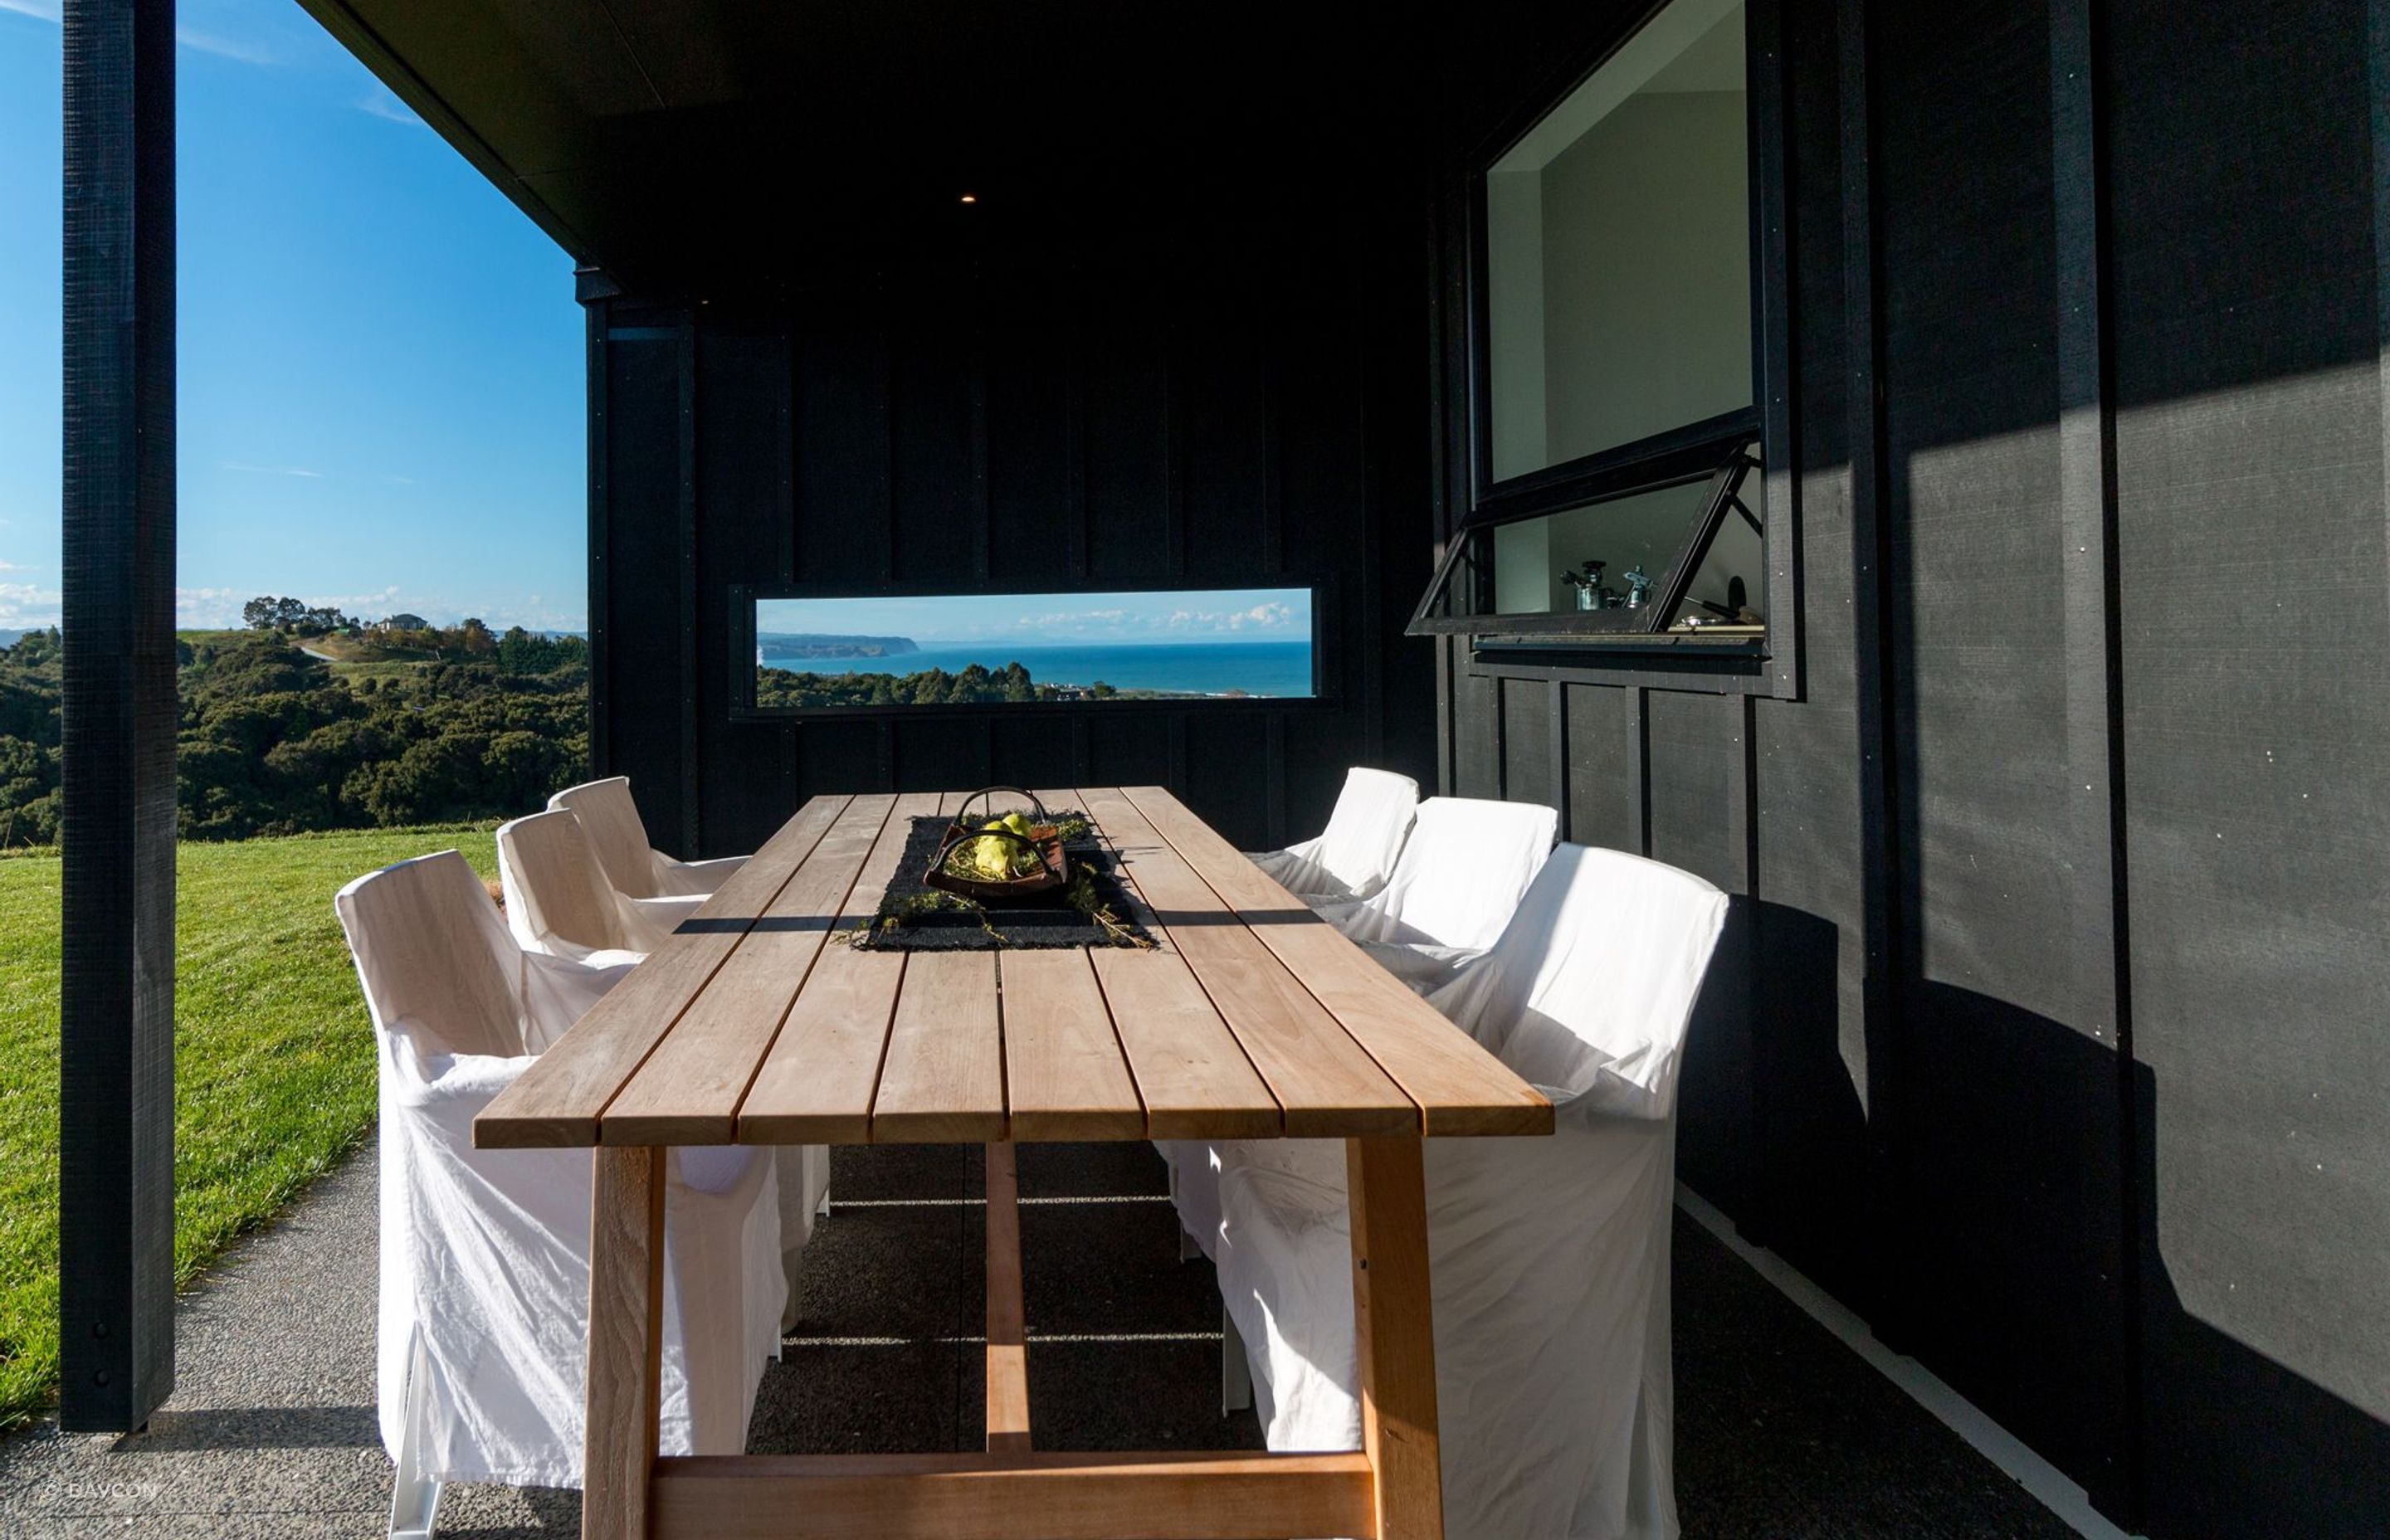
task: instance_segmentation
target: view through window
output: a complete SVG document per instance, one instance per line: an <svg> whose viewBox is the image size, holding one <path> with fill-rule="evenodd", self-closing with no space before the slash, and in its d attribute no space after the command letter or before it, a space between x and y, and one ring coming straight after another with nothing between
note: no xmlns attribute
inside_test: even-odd
<svg viewBox="0 0 2390 1540"><path fill-rule="evenodd" d="M753 600L754 708L764 711L919 706L1310 698L1317 693L1313 593L1306 587L828 598L760 597Z"/></svg>

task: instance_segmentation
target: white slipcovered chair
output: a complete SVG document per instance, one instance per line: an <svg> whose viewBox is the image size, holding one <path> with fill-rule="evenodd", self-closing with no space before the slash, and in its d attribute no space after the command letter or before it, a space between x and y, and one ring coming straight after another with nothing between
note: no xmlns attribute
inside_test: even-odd
<svg viewBox="0 0 2390 1540"><path fill-rule="evenodd" d="M687 863L669 856L652 846L625 776L614 776L554 792L546 803L550 811L570 811L581 820L607 879L618 892L636 899L712 894L746 862L744 855Z"/></svg>
<svg viewBox="0 0 2390 1540"><path fill-rule="evenodd" d="M625 895L612 885L576 812L560 809L510 821L495 832L508 925L525 950L600 966L637 963L698 910L711 894L698 893L643 898ZM781 1233L792 1313L802 1258L816 1219L828 1209L830 1160L826 1146L777 1146Z"/></svg>
<svg viewBox="0 0 2390 1540"><path fill-rule="evenodd" d="M600 965L640 960L696 912L707 894L633 898L611 884L576 813L559 810L534 815L501 825L495 836L508 927L524 949Z"/></svg>
<svg viewBox="0 0 2390 1540"><path fill-rule="evenodd" d="M403 862L349 883L335 900L372 1018L379 1053L380 1221L378 1395L381 1439L398 1468L390 1534L430 1536L442 1484L452 1481L573 1487L581 1483L591 1174L588 1150L475 1150L471 1120L630 969L597 967L525 951L511 939L467 861L453 851ZM779 1244L774 1162L744 1149L672 1151L667 1192L662 1446L667 1453L742 1453L758 1383L777 1345L786 1286Z"/></svg>
<svg viewBox="0 0 2390 1540"><path fill-rule="evenodd" d="M1439 986L1492 945L1550 852L1557 831L1558 813L1539 804L1439 797L1421 801L1388 880L1377 893L1362 902L1312 905L1359 943L1374 959L1422 994ZM1182 1257L1189 1244L1211 1256L1221 1216L1219 1198L1220 1150L1206 1141L1170 1141L1156 1144L1169 1169L1169 1190L1182 1224Z"/></svg>
<svg viewBox="0 0 2390 1540"><path fill-rule="evenodd" d="M1252 854L1250 858L1291 892L1310 903L1347 902L1367 898L1381 891L1394 868L1412 823L1419 799L1417 782L1408 776L1357 765L1350 769L1324 831L1312 839L1279 851Z"/></svg>
<svg viewBox="0 0 2390 1540"><path fill-rule="evenodd" d="M1538 804L1437 796L1422 802L1393 872L1380 892L1356 903L1321 906L1320 913L1363 946L1376 960L1423 993L1441 986L1456 970L1492 946L1549 853L1559 831L1556 810Z"/></svg>
<svg viewBox="0 0 2390 1540"><path fill-rule="evenodd" d="M1687 1023L1726 915L1727 897L1703 879L1638 857L1564 844L1546 866L1491 955L1456 980L1434 1003L1557 1105L1556 1136L1427 1140L1425 1164L1446 1535L1456 1540L1671 1540L1677 1533L1672 1484L1673 1412L1669 1285L1677 1076ZM1217 1264L1232 1334L1245 1342L1257 1408L1271 1449L1321 1451L1359 1445L1344 1147L1306 1140L1224 1144Z"/></svg>

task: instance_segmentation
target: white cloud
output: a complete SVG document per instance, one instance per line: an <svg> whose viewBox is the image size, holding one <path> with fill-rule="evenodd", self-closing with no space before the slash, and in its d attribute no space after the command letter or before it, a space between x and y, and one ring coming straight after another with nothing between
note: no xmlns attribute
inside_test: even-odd
<svg viewBox="0 0 2390 1540"><path fill-rule="evenodd" d="M19 571L25 570L20 566L0 558L0 572Z"/></svg>
<svg viewBox="0 0 2390 1540"><path fill-rule="evenodd" d="M262 66L271 66L280 63L279 58L263 45L199 32L187 27L177 26L176 40L184 47L240 62Z"/></svg>
<svg viewBox="0 0 2390 1540"><path fill-rule="evenodd" d="M1228 611L1178 610L1159 622L1162 626L1171 630L1211 633L1282 628L1293 622L1296 614L1289 605L1269 600L1242 610Z"/></svg>
<svg viewBox="0 0 2390 1540"><path fill-rule="evenodd" d="M436 624L452 624L468 615L480 616L497 631L518 624L533 630L585 630L586 617L577 610L547 604L539 595L512 597L487 597L461 605L443 596L411 594L392 585L373 593L336 595L295 594L310 604L335 608L366 620L403 611L423 615ZM240 626L242 606L261 590L218 586L189 586L175 590L175 624L185 629L229 629ZM58 590L31 584L0 583L0 630L34 630L59 623L61 597Z"/></svg>
<svg viewBox="0 0 2390 1540"><path fill-rule="evenodd" d="M240 624L240 609L244 600L234 589L215 587L178 588L174 591L177 627L196 629L217 629L236 627Z"/></svg>
<svg viewBox="0 0 2390 1540"><path fill-rule="evenodd" d="M58 621L61 597L59 591L25 584L0 584L0 629L34 629L56 624Z"/></svg>
<svg viewBox="0 0 2390 1540"><path fill-rule="evenodd" d="M293 466L266 466L222 461L220 468L226 471L261 474L306 479L322 479L323 473L315 469Z"/></svg>
<svg viewBox="0 0 2390 1540"><path fill-rule="evenodd" d="M386 121L420 127L425 126L422 120L402 101L386 88L377 86L371 94L353 104L358 110Z"/></svg>
<svg viewBox="0 0 2390 1540"><path fill-rule="evenodd" d="M418 606L399 602L401 589L394 584L377 592L344 595L322 596L310 595L302 596L307 603L319 607L333 608L353 614L363 611L372 611L368 618L378 618L382 611L403 610L420 610Z"/></svg>
<svg viewBox="0 0 2390 1540"><path fill-rule="evenodd" d="M1182 609L1165 612L1138 612L1121 608L1055 611L1018 616L1011 624L1021 634L1065 635L1085 637L1134 637L1139 635L1209 635L1277 631L1299 624L1302 617L1292 607L1275 601L1266 601L1237 610Z"/></svg>
<svg viewBox="0 0 2390 1540"><path fill-rule="evenodd" d="M182 47L252 65L272 66L281 62L280 57L264 45L178 25L174 35ZM0 0L0 12L12 13L56 24L62 21L62 6L58 0Z"/></svg>
<svg viewBox="0 0 2390 1540"><path fill-rule="evenodd" d="M1051 611L1040 615L1017 617L1015 626L1022 629L1072 629L1084 630L1099 627L1117 627L1126 617L1126 611L1120 609L1070 611Z"/></svg>

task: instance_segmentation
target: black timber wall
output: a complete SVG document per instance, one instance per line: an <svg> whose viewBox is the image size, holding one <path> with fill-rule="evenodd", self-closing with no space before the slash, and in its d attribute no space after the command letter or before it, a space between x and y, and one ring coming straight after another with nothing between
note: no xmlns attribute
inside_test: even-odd
<svg viewBox="0 0 2390 1540"><path fill-rule="evenodd" d="M1726 679L1500 668L1453 645L1439 653L1441 776L1450 791L1554 802L1574 840L1642 852L1702 873L1739 896L1690 1046L1681 1136L1684 1177L2088 1488L2101 1509L2157 1537L2383 1535L2390 1522L2390 560L2383 349L2390 305L2390 29L2376 5L1983 1L1927 7L1794 0L1782 6L1793 430L1771 456L1797 493L1799 692L1781 699ZM1467 508L1466 210L1458 175L1505 115L1558 94L1639 6L1488 6L1446 57L1436 318L1439 519Z"/></svg>
<svg viewBox="0 0 2390 1540"><path fill-rule="evenodd" d="M1432 651L1399 635L1433 558L1419 340L1427 221L1414 158L1353 159L1334 176L1270 133L1173 143L1126 123L1122 152L1051 173L995 165L973 180L879 192L851 235L737 295L605 296L590 302L595 761L601 772L628 774L651 830L678 852L749 851L811 794L1012 784L1165 783L1248 849L1279 844L1320 825L1349 764L1380 763L1433 777ZM1253 586L1319 583L1325 700L1271 705L1017 707L771 722L731 719L732 584L1037 592L1052 588Z"/></svg>

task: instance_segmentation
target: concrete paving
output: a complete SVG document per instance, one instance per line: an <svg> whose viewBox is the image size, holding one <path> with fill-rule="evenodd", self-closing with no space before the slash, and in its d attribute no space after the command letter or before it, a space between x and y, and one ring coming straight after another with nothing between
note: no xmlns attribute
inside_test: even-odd
<svg viewBox="0 0 2390 1540"><path fill-rule="evenodd" d="M376 1168L369 1149L315 1186L276 1226L236 1249L181 1305L178 1390L142 1434L62 1435L52 1422L0 1442L0 1536L371 1537L382 1534L391 1481L373 1417ZM1678 1491L1686 1536L2061 1540L2072 1532L1694 1225L1677 1226ZM982 1440L980 1153L974 1148L841 1149L833 1170L834 1211L809 1249L798 1325L763 1386L751 1445L759 1452L876 1452L977 1447ZM1180 1263L1160 1162L1144 1146L1026 1147L1020 1159L1034 1420L1042 1444L1068 1448L1260 1447L1253 1418L1217 1413L1218 1305L1208 1264ZM441 1534L458 1540L551 1540L578 1534L577 1494L458 1486L443 1499Z"/></svg>

